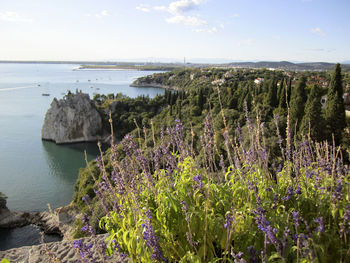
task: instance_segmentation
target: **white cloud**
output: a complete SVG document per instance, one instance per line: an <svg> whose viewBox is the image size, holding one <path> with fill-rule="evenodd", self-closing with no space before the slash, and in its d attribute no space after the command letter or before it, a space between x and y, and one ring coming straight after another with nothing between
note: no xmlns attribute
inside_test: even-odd
<svg viewBox="0 0 350 263"><path fill-rule="evenodd" d="M104 17L111 16L111 14L106 10L102 10L101 12L94 14L86 14L86 16L91 17L101 18Z"/></svg>
<svg viewBox="0 0 350 263"><path fill-rule="evenodd" d="M151 10L148 5L142 4L141 4L137 6L136 9L141 11L144 12L150 12Z"/></svg>
<svg viewBox="0 0 350 263"><path fill-rule="evenodd" d="M207 25L207 21L204 20L197 16L186 15L186 13L196 9L206 0L179 0L171 2L168 6L156 6L149 8L148 6L142 5L138 6L146 7L148 12L150 8L156 11L164 11L171 15L170 17L166 18L166 22L172 24L182 24L187 26L196 27Z"/></svg>
<svg viewBox="0 0 350 263"><path fill-rule="evenodd" d="M4 12L0 12L0 21L13 22L32 22L32 19L25 18L21 16L21 15L16 12L10 11L6 11Z"/></svg>
<svg viewBox="0 0 350 263"><path fill-rule="evenodd" d="M189 16L177 15L166 19L167 24L168 23L177 24L184 24L184 25L196 27L199 26L207 25L207 22L199 18L194 16Z"/></svg>
<svg viewBox="0 0 350 263"><path fill-rule="evenodd" d="M170 3L168 9L169 12L176 15L177 14L181 14L192 10L195 9L200 5L201 1L199 0L178 0L180 1L175 1Z"/></svg>
<svg viewBox="0 0 350 263"><path fill-rule="evenodd" d="M322 30L320 27L315 27L317 28L312 28L311 31L313 33L319 35L323 37L327 36L326 35Z"/></svg>
<svg viewBox="0 0 350 263"><path fill-rule="evenodd" d="M157 11L166 11L167 9L167 7L165 6L154 6L153 9Z"/></svg>
<svg viewBox="0 0 350 263"><path fill-rule="evenodd" d="M223 24L221 24L219 25L221 29L224 29L225 27L225 25Z"/></svg>
<svg viewBox="0 0 350 263"><path fill-rule="evenodd" d="M110 16L110 14L107 10L103 10L102 12L101 10L101 15L104 16Z"/></svg>
<svg viewBox="0 0 350 263"><path fill-rule="evenodd" d="M194 30L195 32L200 33L215 33L219 30L215 27L211 27L213 28L203 28Z"/></svg>
<svg viewBox="0 0 350 263"><path fill-rule="evenodd" d="M234 18L237 18L241 16L237 13L235 13L231 16Z"/></svg>

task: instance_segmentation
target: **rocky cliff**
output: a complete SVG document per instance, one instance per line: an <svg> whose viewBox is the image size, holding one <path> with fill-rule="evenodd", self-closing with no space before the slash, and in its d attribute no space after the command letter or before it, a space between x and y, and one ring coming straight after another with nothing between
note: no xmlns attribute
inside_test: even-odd
<svg viewBox="0 0 350 263"><path fill-rule="evenodd" d="M102 129L102 119L94 104L90 99L89 95L79 92L75 93L77 94L70 93L60 100L54 99L51 104L50 109L47 111L42 129L42 139L56 142L58 144L79 142L96 141L101 139Z"/></svg>

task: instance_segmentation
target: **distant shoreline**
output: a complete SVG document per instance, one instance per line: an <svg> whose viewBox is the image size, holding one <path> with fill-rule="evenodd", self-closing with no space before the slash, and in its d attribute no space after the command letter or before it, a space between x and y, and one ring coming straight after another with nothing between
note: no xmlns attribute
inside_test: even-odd
<svg viewBox="0 0 350 263"><path fill-rule="evenodd" d="M39 61L31 60L33 61L11 60L0 60L0 64L65 64L80 65L79 69L90 69L95 70L100 69L106 70L111 69L115 70L118 69L133 70L166 71L170 71L175 69L192 68L214 67L221 68L253 69L257 69L264 68L273 70L296 71L328 71L333 69L336 63L320 62L314 62L294 63L286 61L272 61L246 62L216 63L173 63L151 62L118 62L104 61L106 62L98 61ZM343 71L350 71L350 64L342 64Z"/></svg>

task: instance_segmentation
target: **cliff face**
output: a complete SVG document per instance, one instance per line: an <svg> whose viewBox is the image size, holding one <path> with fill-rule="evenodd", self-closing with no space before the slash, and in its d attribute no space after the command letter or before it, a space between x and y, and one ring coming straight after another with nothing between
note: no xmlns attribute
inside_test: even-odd
<svg viewBox="0 0 350 263"><path fill-rule="evenodd" d="M66 95L64 99L58 100L55 98L52 102L49 110L47 111L42 129L42 140L50 140L56 142L57 144L68 143L94 141L101 139L102 127L102 119L94 104L90 99L88 94L80 93Z"/></svg>

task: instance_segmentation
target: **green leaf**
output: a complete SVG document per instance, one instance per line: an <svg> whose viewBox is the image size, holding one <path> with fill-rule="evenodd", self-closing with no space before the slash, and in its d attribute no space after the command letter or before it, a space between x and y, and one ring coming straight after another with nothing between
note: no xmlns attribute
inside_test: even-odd
<svg viewBox="0 0 350 263"><path fill-rule="evenodd" d="M280 259L280 255L279 257L278 253L274 252L276 253L274 253L269 257L269 261L271 261L276 259Z"/></svg>
<svg viewBox="0 0 350 263"><path fill-rule="evenodd" d="M10 261L5 258L0 262L3 263L10 263Z"/></svg>

